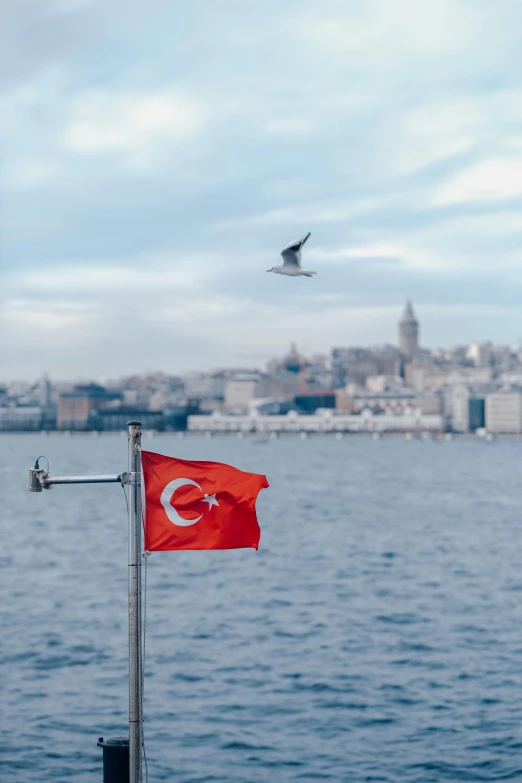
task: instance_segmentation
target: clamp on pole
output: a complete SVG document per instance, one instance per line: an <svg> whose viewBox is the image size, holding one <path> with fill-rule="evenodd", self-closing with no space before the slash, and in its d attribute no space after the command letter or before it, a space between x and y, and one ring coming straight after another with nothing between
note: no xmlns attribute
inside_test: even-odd
<svg viewBox="0 0 522 783"><path fill-rule="evenodd" d="M34 468L29 470L29 491L34 492L40 492L44 489L51 489L53 485L64 484L81 484L108 483L124 483L123 476L127 474L74 476L56 476L54 477L49 474L49 465L47 470L43 470L39 466L40 457L36 460ZM128 483L136 483L138 480L132 481Z"/></svg>

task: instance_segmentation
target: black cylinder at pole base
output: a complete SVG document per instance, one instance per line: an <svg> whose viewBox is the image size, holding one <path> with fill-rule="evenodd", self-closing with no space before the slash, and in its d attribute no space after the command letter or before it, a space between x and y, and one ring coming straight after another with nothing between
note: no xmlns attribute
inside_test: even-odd
<svg viewBox="0 0 522 783"><path fill-rule="evenodd" d="M103 749L103 783L129 783L129 739L126 737L113 737L104 741L102 736L96 744Z"/></svg>

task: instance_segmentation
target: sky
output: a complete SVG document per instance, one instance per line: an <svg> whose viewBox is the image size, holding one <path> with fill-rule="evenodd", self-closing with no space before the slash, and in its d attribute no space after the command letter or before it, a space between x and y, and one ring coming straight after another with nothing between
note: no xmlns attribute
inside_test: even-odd
<svg viewBox="0 0 522 783"><path fill-rule="evenodd" d="M522 10L520 0L207 0L184 3L153 0L0 0L0 380L35 378L47 371L55 379L95 379L154 369L172 373L226 366L262 366L270 356L283 354L293 340L303 353L326 352L333 346L396 342L396 323L407 298L411 297L421 324L421 343L429 347L489 339L515 346L522 335ZM265 274L286 244L310 231L302 266L318 272L314 279Z"/></svg>

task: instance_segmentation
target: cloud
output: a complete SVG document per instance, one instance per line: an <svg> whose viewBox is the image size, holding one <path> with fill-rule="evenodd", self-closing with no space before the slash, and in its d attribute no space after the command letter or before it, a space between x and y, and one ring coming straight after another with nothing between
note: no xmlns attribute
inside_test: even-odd
<svg viewBox="0 0 522 783"><path fill-rule="evenodd" d="M123 153L136 160L153 155L156 143L177 143L190 138L202 128L204 114L200 104L182 94L172 91L149 93L137 93L99 90L85 92L75 98L71 118L66 127L64 137L66 145L76 153L88 155L99 155L109 153Z"/></svg>
<svg viewBox="0 0 522 783"><path fill-rule="evenodd" d="M322 224L337 223L366 214L373 212L384 204L393 202L397 197L380 197L356 199L352 201L342 200L326 200L309 203L303 203L279 209L244 216L239 218L211 223L208 228L217 231L240 230L248 230L254 227L271 226L305 226Z"/></svg>
<svg viewBox="0 0 522 783"><path fill-rule="evenodd" d="M120 291L132 291L142 294L146 292L164 292L168 290L189 290L197 287L208 269L208 259L204 257L192 257L183 263L171 257L170 263L149 257L130 261L127 265L120 265L107 261L105 266L72 264L68 267L52 267L19 275L14 278L14 284L24 290L44 292L48 291L59 292L72 296L76 294L83 296L87 292L100 294L109 293L114 294Z"/></svg>
<svg viewBox="0 0 522 783"><path fill-rule="evenodd" d="M5 330L10 332L10 341L14 339L18 341L25 337L44 348L43 340L45 336L51 334L58 337L60 344L72 344L75 338L76 328L85 323L93 314L93 308L55 300L43 302L38 300L26 298L9 300L3 303L0 319L4 326Z"/></svg>
<svg viewBox="0 0 522 783"><path fill-rule="evenodd" d="M97 372L157 364L173 371L225 363L254 344L264 353L279 352L294 338L304 350L327 350L331 344L378 342L395 337L395 322L406 296L411 294L421 317L428 319L427 342L459 342L481 329L506 342L513 333L511 306L522 297L521 246L522 53L517 36L522 17L519 0L441 0L437 4L415 0L293 0L244 5L239 15L234 0L177 6L163 2L52 0L45 12L36 0L9 4L7 46L0 53L5 65L0 87L3 204L0 315L10 337L0 347L3 373L30 375L45 362L55 374ZM311 229L304 261L319 272L314 281L281 279L263 272L276 261L283 245ZM493 317L481 328L478 312L482 309ZM477 302L477 315L465 309Z"/></svg>
<svg viewBox="0 0 522 783"><path fill-rule="evenodd" d="M459 100L449 99L442 101L425 103L409 111L403 119L403 136L399 143L398 149L393 168L399 173L407 174L454 156L472 150L477 142L480 131L484 124L484 112L481 100L468 98Z"/></svg>
<svg viewBox="0 0 522 783"><path fill-rule="evenodd" d="M462 202L505 200L522 196L522 156L513 157L493 158L486 160L458 174L448 182L435 194L434 205L454 204Z"/></svg>
<svg viewBox="0 0 522 783"><path fill-rule="evenodd" d="M451 270L454 266L451 261L438 255L435 251L426 248L393 242L381 242L360 246L348 247L332 250L319 248L310 250L309 255L310 259L324 260L328 262L342 262L346 260L351 260L355 261L369 259L385 262L394 261L399 265L417 270Z"/></svg>
<svg viewBox="0 0 522 783"><path fill-rule="evenodd" d="M392 68L398 61L407 62L424 60L457 51L473 39L479 25L479 15L461 0L440 0L436 3L421 3L416 0L367 0L352 4L353 11L329 17L326 10L320 15L305 21L301 28L310 41L332 56L365 64L386 60Z"/></svg>

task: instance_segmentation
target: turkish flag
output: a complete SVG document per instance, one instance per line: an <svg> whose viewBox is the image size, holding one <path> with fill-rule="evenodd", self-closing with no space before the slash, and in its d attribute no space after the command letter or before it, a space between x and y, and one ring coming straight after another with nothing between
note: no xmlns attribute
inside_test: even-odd
<svg viewBox="0 0 522 783"><path fill-rule="evenodd" d="M256 499L261 489L269 486L265 476L241 471L229 465L207 461L187 461L150 452L142 451L142 464L145 486L146 509L144 542L146 551L228 549L249 547L258 548L260 532L255 509Z"/></svg>

